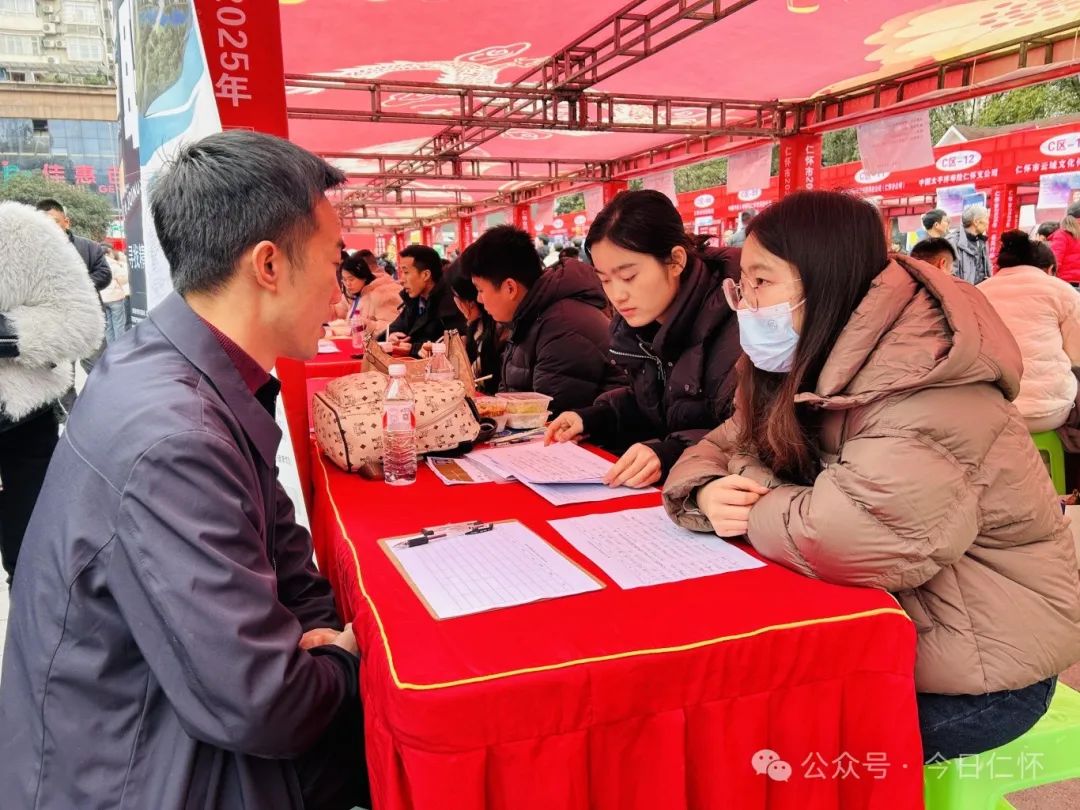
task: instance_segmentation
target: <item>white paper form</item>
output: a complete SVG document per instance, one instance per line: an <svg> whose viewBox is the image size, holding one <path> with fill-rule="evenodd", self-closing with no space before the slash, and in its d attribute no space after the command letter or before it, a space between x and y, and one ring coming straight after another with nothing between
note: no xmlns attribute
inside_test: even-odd
<svg viewBox="0 0 1080 810"><path fill-rule="evenodd" d="M527 487L538 494L550 503L556 506L605 501L657 492L655 488L634 489L626 486L614 488L601 484L537 484L529 482L521 482Z"/></svg>
<svg viewBox="0 0 1080 810"><path fill-rule="evenodd" d="M492 531L480 534L445 538L411 548L398 548L395 540L384 541L384 546L437 618L450 618L547 599L600 590L603 585L519 522L496 523Z"/></svg>
<svg viewBox="0 0 1080 810"><path fill-rule="evenodd" d="M696 533L675 525L661 507L630 510L616 513L555 520L549 522L568 542L596 564L622 588L629 589L763 567L764 563L712 534Z"/></svg>
<svg viewBox="0 0 1080 810"><path fill-rule="evenodd" d="M494 466L502 473L523 482L542 484L599 483L612 466L611 462L573 443L558 443L546 447L540 441L475 451L469 455L487 466Z"/></svg>

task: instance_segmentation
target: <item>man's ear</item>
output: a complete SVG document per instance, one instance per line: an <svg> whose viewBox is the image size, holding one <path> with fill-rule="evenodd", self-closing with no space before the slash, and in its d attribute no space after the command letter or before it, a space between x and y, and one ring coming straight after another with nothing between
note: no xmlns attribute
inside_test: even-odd
<svg viewBox="0 0 1080 810"><path fill-rule="evenodd" d="M264 240L255 245L248 254L249 270L253 279L258 286L272 292L278 292L283 284L287 267L287 261L283 250L273 242Z"/></svg>

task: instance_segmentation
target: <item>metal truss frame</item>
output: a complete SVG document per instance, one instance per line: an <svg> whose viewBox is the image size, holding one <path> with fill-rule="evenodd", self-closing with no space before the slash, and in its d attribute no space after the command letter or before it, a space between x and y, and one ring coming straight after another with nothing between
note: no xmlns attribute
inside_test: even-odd
<svg viewBox="0 0 1080 810"><path fill-rule="evenodd" d="M328 153L324 156L378 161L378 172L351 175L374 181L346 194L344 206L409 192L408 183L425 179L536 183L528 188L491 194L480 203L455 199L443 219L494 206L519 203L572 189L573 185L628 178L661 168L673 168L724 154L778 137L802 133L811 134L854 125L890 112L906 112L959 101L1074 74L1080 71L1080 21L870 82L799 102L685 98L585 92L588 87L752 3L667 1L648 15L634 12L652 2L633 2L507 88L335 79L289 76L290 85L308 81L338 88L363 89L375 100L368 111L332 111L290 110L290 116L303 117L309 113L338 120L396 120L384 114L383 94L394 92L423 93L456 100L457 111L445 128L410 155L367 153ZM466 153L511 128L572 129L690 134L666 145L610 161L558 158L470 158ZM629 104L650 111L647 121L624 125L613 123L615 104ZM680 109L694 110L713 126L670 125ZM424 123L447 123L447 115L421 114ZM686 26L661 39L658 32L677 28L680 21L697 26L690 34ZM506 167L506 174L484 174L485 167ZM670 16L659 22L650 17L662 11ZM543 165L545 175L526 169ZM427 217L414 225L440 221Z"/></svg>

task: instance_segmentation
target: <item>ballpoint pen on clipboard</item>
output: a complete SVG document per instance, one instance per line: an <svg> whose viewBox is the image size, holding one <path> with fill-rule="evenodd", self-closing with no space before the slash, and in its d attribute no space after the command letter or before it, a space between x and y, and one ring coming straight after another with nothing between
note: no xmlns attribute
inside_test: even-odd
<svg viewBox="0 0 1080 810"><path fill-rule="evenodd" d="M433 541L452 537L481 534L493 530L494 524L490 522L472 521L463 523L449 524L422 529L418 534L404 538L395 543L395 548L410 548L425 545Z"/></svg>
<svg viewBox="0 0 1080 810"><path fill-rule="evenodd" d="M489 440L488 444L492 446L500 446L533 441L546 433L547 427L540 427L523 432Z"/></svg>

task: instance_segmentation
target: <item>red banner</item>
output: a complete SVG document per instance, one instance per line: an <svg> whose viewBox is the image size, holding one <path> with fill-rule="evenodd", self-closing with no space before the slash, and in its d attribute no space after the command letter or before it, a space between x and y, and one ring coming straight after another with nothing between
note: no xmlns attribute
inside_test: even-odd
<svg viewBox="0 0 1080 810"><path fill-rule="evenodd" d="M222 129L245 128L288 138L279 8L277 0L195 0L195 6L208 67L217 102Z"/></svg>
<svg viewBox="0 0 1080 810"><path fill-rule="evenodd" d="M995 261L1000 248L1001 236L1005 231L1019 227L1019 205L1016 185L1010 184L995 186L987 196L988 207L990 212L990 221L988 233L988 246L989 254Z"/></svg>
<svg viewBox="0 0 1080 810"><path fill-rule="evenodd" d="M819 186L821 175L821 136L797 136L780 140L780 157L779 184L781 196L785 196L798 190L810 190Z"/></svg>
<svg viewBox="0 0 1080 810"><path fill-rule="evenodd" d="M531 211L531 204L519 204L514 207L514 224L518 229L522 230L531 235L532 235L533 227Z"/></svg>

